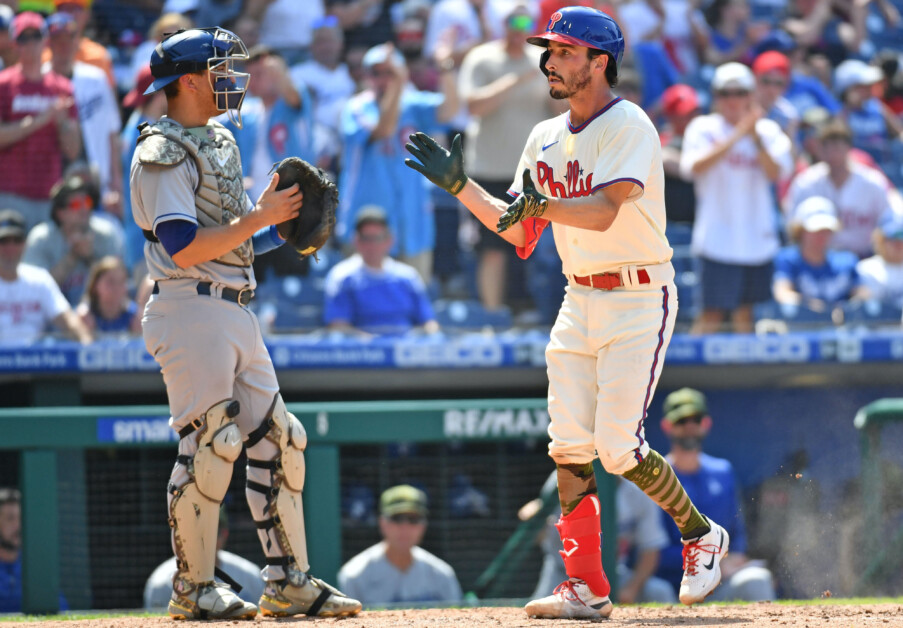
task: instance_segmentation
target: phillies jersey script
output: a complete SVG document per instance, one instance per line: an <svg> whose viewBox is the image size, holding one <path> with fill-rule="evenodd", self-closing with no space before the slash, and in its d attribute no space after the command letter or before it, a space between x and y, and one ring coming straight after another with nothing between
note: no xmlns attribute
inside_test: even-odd
<svg viewBox="0 0 903 628"><path fill-rule="evenodd" d="M536 125L530 135L515 173L514 182L508 193L514 197L521 193L523 169L529 168L534 183L539 190L550 197L567 198L587 196L615 183L627 181L635 185L610 228L605 233L553 223L553 231L564 274L581 276L617 270L624 265L651 265L668 262L673 254L665 235L664 177L659 137L651 121L641 108L620 98L616 98L579 126L571 124L569 112ZM527 236L526 247L518 247L518 254L524 259L531 254L548 220L541 218L527 218L523 223Z"/></svg>

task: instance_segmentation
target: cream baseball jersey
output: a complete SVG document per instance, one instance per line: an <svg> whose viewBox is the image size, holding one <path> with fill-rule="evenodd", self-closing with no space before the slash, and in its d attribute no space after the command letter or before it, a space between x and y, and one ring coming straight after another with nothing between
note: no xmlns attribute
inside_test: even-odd
<svg viewBox="0 0 903 628"><path fill-rule="evenodd" d="M609 229L601 232L552 223L555 240L565 275L586 275L615 271L623 265L650 265L671 261L672 251L665 235L666 216L664 200L664 177L659 137L651 121L641 108L620 98L616 98L579 126L571 124L568 113L537 124L530 135L517 168L509 194L515 198L522 190L522 173L527 167L538 190L550 197L572 198L590 195L618 182L629 181L635 185ZM525 247L518 247L518 254L524 259L531 254L548 220L541 218L528 218L522 222L528 236Z"/></svg>

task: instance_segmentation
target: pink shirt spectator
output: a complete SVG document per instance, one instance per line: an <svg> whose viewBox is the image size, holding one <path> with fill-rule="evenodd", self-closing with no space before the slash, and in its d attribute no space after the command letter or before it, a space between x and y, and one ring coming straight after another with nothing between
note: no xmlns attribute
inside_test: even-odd
<svg viewBox="0 0 903 628"><path fill-rule="evenodd" d="M56 125L50 123L26 138L0 151L0 191L38 200L48 199L51 188L62 176L62 151L59 141ZM25 80L20 64L0 72L0 122L8 123L39 114L52 106L58 97L73 97L73 88L69 80L51 71L43 74L40 83ZM74 105L70 111L70 118L77 122L77 111Z"/></svg>

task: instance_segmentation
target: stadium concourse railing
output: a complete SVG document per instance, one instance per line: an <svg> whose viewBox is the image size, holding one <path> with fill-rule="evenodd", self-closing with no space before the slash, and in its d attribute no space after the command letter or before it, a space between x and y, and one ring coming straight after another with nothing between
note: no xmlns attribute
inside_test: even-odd
<svg viewBox="0 0 903 628"><path fill-rule="evenodd" d="M310 443L306 451L305 516L307 530L316 530L316 542L309 545L309 556L313 571L334 582L342 557L340 494L340 447L344 445L381 444L403 441L420 443L441 442L449 440L509 441L545 435L547 415L533 410L545 408L545 399L496 399L492 400L454 400L309 403L287 404L306 427ZM166 406L107 406L0 409L0 450L18 450L20 457L20 486L23 496L22 548L23 612L44 614L59 611L61 533L58 516L59 492L57 466L62 455L94 448L123 447L167 447L176 450ZM598 483L603 504L603 530L615 530L614 479L603 473ZM607 573L615 574L615 543L605 544L602 551ZM491 564L494 574L502 574L516 568L516 558ZM65 465L78 464L79 456L65 455ZM79 477L78 469L65 468L67 477Z"/></svg>

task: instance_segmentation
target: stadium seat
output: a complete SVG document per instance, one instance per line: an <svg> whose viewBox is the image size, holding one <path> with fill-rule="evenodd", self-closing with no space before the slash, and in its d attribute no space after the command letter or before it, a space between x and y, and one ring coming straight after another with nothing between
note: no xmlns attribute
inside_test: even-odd
<svg viewBox="0 0 903 628"><path fill-rule="evenodd" d="M845 303L843 307L844 323L846 325L884 326L889 325L900 326L903 312L900 307L879 301L872 300L868 301L854 301Z"/></svg>
<svg viewBox="0 0 903 628"><path fill-rule="evenodd" d="M681 246L690 244L692 236L692 225L684 223L667 222L666 227L666 235L672 247Z"/></svg>
<svg viewBox="0 0 903 628"><path fill-rule="evenodd" d="M512 323L511 310L505 307L497 311L486 310L478 300L439 300L434 305L437 321L441 327L448 329L482 329L488 327L495 329L502 329L509 328Z"/></svg>
<svg viewBox="0 0 903 628"><path fill-rule="evenodd" d="M696 318L699 308L699 276L696 264L696 260L688 255L678 255L675 250L675 257L671 259L675 270L675 283L677 287L679 304L677 320L688 322Z"/></svg>
<svg viewBox="0 0 903 628"><path fill-rule="evenodd" d="M776 320L785 321L790 329L811 329L817 327L831 326L834 322L831 309L822 312L818 312L802 306L792 306L772 301L767 301L753 305L753 316L755 322L766 320Z"/></svg>

